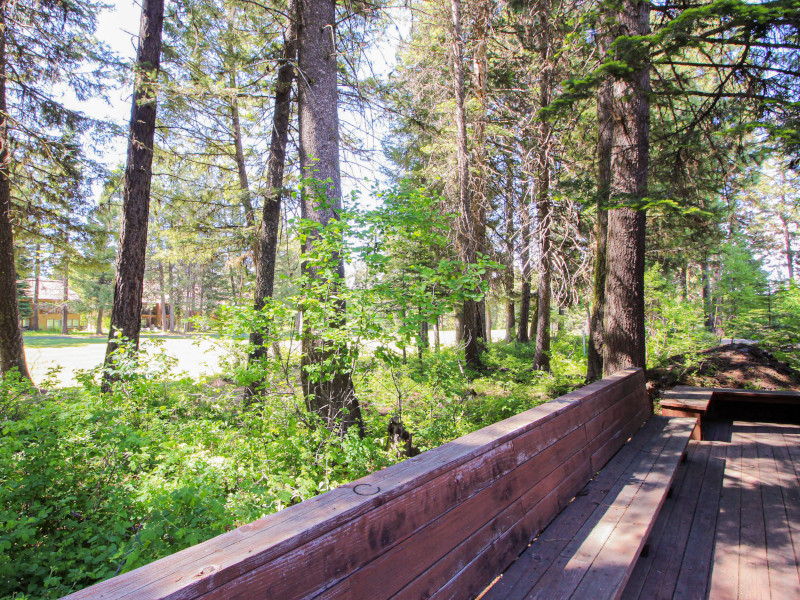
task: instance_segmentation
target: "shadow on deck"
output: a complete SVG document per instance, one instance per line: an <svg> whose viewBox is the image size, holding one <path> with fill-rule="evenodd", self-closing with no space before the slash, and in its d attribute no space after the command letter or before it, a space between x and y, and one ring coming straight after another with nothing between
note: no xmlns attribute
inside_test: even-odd
<svg viewBox="0 0 800 600"><path fill-rule="evenodd" d="M672 497L665 503L650 535L648 555L640 557L622 596L625 600L671 598L751 599L800 599L800 483L800 426L796 425L796 407L785 407L737 404L720 411L704 424L704 440L690 442L688 460L677 472Z"/></svg>

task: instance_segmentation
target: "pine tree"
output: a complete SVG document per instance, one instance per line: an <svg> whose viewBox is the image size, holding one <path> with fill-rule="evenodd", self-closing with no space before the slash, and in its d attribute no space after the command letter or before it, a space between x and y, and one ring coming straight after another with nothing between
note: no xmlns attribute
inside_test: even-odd
<svg viewBox="0 0 800 600"><path fill-rule="evenodd" d="M153 149L156 120L156 86L161 54L161 43L164 7L163 0L145 0L142 5L142 14L136 65L137 69L131 116L123 196L123 205L119 247L116 262L114 296L108 345L106 353L106 365L113 363L113 356L119 345L119 336L126 338L137 348L139 340L149 212ZM109 389L112 377L107 373L102 385L105 391Z"/></svg>

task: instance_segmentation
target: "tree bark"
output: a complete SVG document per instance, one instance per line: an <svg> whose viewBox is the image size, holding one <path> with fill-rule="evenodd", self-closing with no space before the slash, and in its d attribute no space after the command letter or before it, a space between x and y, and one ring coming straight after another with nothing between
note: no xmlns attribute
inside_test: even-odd
<svg viewBox="0 0 800 600"><path fill-rule="evenodd" d="M537 294L538 304L536 327L536 342L533 367L538 370L550 371L550 320L552 267L551 262L551 241L552 209L550 199L550 149L552 145L552 126L546 117L540 116L538 125L537 180L536 184L537 218L537 238L539 249L539 277ZM550 105L550 52L551 37L548 20L544 18L540 54L543 67L540 77L540 89L539 100L540 110ZM548 12L548 6L542 12Z"/></svg>
<svg viewBox="0 0 800 600"><path fill-rule="evenodd" d="M481 0L473 3L475 12L472 26L474 39L473 60L473 85L477 102L479 108L474 118L472 137L473 141L473 159L470 164L471 168L470 182L474 191L470 199L476 254L488 254L488 244L486 232L486 216L488 208L487 181L486 135L488 107L487 93L488 87L488 42L490 35L491 3L487 0ZM481 339L488 343L492 341L487 322L489 315L486 297L477 302L476 314L479 318L475 328ZM463 58L463 39L459 33L462 44L462 60ZM469 152L465 141L464 151Z"/></svg>
<svg viewBox="0 0 800 600"><path fill-rule="evenodd" d="M281 209L286 150L291 114L291 96L294 77L294 64L297 54L297 37L298 29L297 0L290 0L288 8L289 21L284 36L284 45L275 88L274 107L267 178L268 190L263 206L257 246L257 265L254 307L256 311L263 310L268 299L273 296L278 237L280 226ZM260 361L266 354L267 350L264 345L264 337L268 332L255 329L250 335L250 343L252 347L248 360L251 365ZM250 397L256 394L261 382L254 382L246 388L246 396Z"/></svg>
<svg viewBox="0 0 800 600"><path fill-rule="evenodd" d="M1 0L0 5L0 371L4 375L13 369L17 369L21 377L31 380L26 363L20 322L14 254L14 238L12 222L12 200L10 176L10 156L7 111L6 71L6 22L7 0Z"/></svg>
<svg viewBox="0 0 800 600"><path fill-rule="evenodd" d="M65 272L63 280L63 294L62 317L62 334L67 335L69 331L68 326L68 320L69 310L68 306L69 298L69 287L68 264L68 259L65 266Z"/></svg>
<svg viewBox="0 0 800 600"><path fill-rule="evenodd" d="M102 335L102 325L103 313L103 309L102 305L98 307L98 313L96 323L96 334L98 335Z"/></svg>
<svg viewBox="0 0 800 600"><path fill-rule="evenodd" d="M785 250L785 254L787 266L788 279L790 284L794 284L794 253L791 244L791 238L788 226L788 219L782 214L780 218L782 224L782 228L784 237Z"/></svg>
<svg viewBox="0 0 800 600"><path fill-rule="evenodd" d="M466 127L464 79L464 52L461 25L461 0L451 0L453 72L453 81L456 110L455 116L457 145L459 202L458 251L460 260L466 265L474 264L476 260L476 233L473 224L473 216L471 204L470 177ZM465 349L465 362L472 367L480 367L480 340L483 336L477 301L466 298L463 302L462 317L462 343Z"/></svg>
<svg viewBox="0 0 800 600"><path fill-rule="evenodd" d="M128 339L134 348L138 350L147 241L154 136L156 121L156 87L160 62L164 4L163 0L143 0L137 56L137 71L131 115L123 199L122 217L110 330L105 362L108 367L114 363L112 357L118 346L118 335ZM103 391L109 391L112 379L108 371L103 380Z"/></svg>
<svg viewBox="0 0 800 600"><path fill-rule="evenodd" d="M161 325L162 333L166 333L168 329L167 323L166 304L166 294L163 261L159 261L158 265L159 273L159 283L161 307Z"/></svg>
<svg viewBox="0 0 800 600"><path fill-rule="evenodd" d="M702 281L703 285L702 294L703 305L705 320L704 325L708 331L712 331L714 327L713 304L712 290L711 271L707 257L703 262L702 267Z"/></svg>
<svg viewBox="0 0 800 600"><path fill-rule="evenodd" d="M503 274L504 292L505 290L506 334L505 341L509 343L513 341L515 334L515 313L514 290L515 283L514 260L514 239L515 235L514 218L514 174L510 157L506 157L506 192L504 200L505 241L506 253L505 270Z"/></svg>
<svg viewBox="0 0 800 600"><path fill-rule="evenodd" d="M644 282L646 213L638 204L647 194L649 151L649 61L641 60L632 65L632 73L625 79L617 79L613 85L615 123L611 169L612 175L611 187L612 201L620 206L609 211L608 228L606 299L604 335L604 373L608 375L626 367L646 367ZM650 31L649 22L650 4L636 0L624 0L618 16L620 35L646 36Z"/></svg>
<svg viewBox="0 0 800 600"><path fill-rule="evenodd" d="M530 245L530 208L527 199L527 194L524 195L521 205L521 217L522 221L521 234L521 250L520 254L521 266L521 283L520 314L518 327L517 340L520 343L529 343L530 339L528 328L529 329L531 296L531 268Z"/></svg>
<svg viewBox="0 0 800 600"><path fill-rule="evenodd" d="M173 264L169 262L167 271L168 275L169 297L169 332L174 333L176 322L176 307L174 282L173 271Z"/></svg>
<svg viewBox="0 0 800 600"><path fill-rule="evenodd" d="M314 189L305 189L301 199L301 216L324 227L334 220L338 220L342 204L339 162L339 144L335 0L299 0L298 55L298 69L303 75L298 81L300 163L302 176L315 179ZM356 424L363 436L363 421L349 370L343 363L348 363L347 345L327 340L312 328L318 325L304 318L303 353L301 364L301 381L309 410L319 413L330 429L348 428ZM328 281L331 297L336 298L339 287L345 285L344 264L341 256L331 256L331 262L336 274ZM328 323L344 323L346 307L343 300L338 300ZM311 280L321 281L327 276L320 270L309 266L304 260L304 271ZM310 234L305 241L303 251L306 256L313 250L318 239ZM321 377L310 375L310 370L325 371L327 365L335 365Z"/></svg>
<svg viewBox="0 0 800 600"><path fill-rule="evenodd" d="M782 212L779 216L782 226L782 230L784 237L785 256L786 258L788 278L790 285L794 284L794 253L791 244L791 237L789 229L789 220L786 214ZM781 207L782 211L787 209L786 188L786 179L785 168L781 169Z"/></svg>
<svg viewBox="0 0 800 600"><path fill-rule="evenodd" d="M40 327L39 322L39 293L41 268L40 245L37 243L35 251L34 279L33 302L33 313L31 323L31 329L34 331L38 331Z"/></svg>
<svg viewBox="0 0 800 600"><path fill-rule="evenodd" d="M599 87L597 97L597 125L598 129L597 152L597 221L595 230L596 250L594 272L592 308L589 323L589 341L587 351L587 383L601 378L603 374L603 325L606 300L605 296L606 276L608 213L611 179L611 160L614 122L613 117L613 80L607 79ZM608 47L608 40L600 45L605 53Z"/></svg>
<svg viewBox="0 0 800 600"><path fill-rule="evenodd" d="M418 357L421 362L423 357L423 353L428 350L430 345L429 338L429 323L426 321L420 321L420 329L418 343Z"/></svg>

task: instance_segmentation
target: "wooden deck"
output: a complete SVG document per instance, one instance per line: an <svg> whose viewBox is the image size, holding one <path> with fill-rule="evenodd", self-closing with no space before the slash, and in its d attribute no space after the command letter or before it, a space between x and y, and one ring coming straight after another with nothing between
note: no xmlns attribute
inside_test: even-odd
<svg viewBox="0 0 800 600"><path fill-rule="evenodd" d="M650 535L648 552L639 559L622 596L625 600L704 598L715 600L742 599L800 599L800 425L721 420L713 423L704 433L708 441L690 442L688 461L680 467L674 481L672 497L666 501Z"/></svg>

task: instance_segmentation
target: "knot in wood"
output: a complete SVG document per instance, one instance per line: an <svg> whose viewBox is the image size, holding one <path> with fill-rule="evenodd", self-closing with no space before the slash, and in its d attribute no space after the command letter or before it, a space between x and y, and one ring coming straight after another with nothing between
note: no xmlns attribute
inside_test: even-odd
<svg viewBox="0 0 800 600"><path fill-rule="evenodd" d="M197 578L203 577L209 575L218 570L219 565L209 565L202 568L195 576Z"/></svg>

